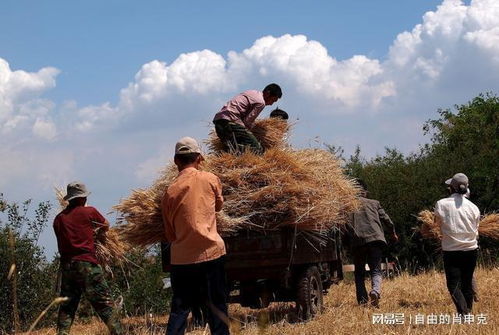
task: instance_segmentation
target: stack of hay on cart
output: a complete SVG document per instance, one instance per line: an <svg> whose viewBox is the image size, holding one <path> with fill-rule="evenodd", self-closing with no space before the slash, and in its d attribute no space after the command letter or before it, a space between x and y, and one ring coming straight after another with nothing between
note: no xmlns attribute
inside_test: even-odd
<svg viewBox="0 0 499 335"><path fill-rule="evenodd" d="M222 236L234 234L241 229L257 230L262 232L279 229L284 226L293 226L299 231L320 234L334 227L346 223L347 215L358 208L358 188L354 181L344 175L338 159L326 150L316 149L293 150L286 142L289 126L287 122L277 119L258 120L253 131L266 150L262 156L248 152L238 155L221 151L221 142L212 134L208 144L212 153L205 155L202 169L213 173L219 177L222 183L225 202L223 210L217 217L217 227ZM131 195L113 208L119 212L122 223L119 227L120 234L125 241L135 246L146 247L162 240L164 235L161 214L161 199L167 187L177 175L176 167L170 163L151 187L132 191Z"/></svg>

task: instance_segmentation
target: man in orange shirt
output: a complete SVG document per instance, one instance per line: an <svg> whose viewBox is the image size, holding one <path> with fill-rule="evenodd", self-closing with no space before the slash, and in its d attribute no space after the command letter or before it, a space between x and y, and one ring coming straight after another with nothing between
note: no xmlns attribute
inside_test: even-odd
<svg viewBox="0 0 499 335"><path fill-rule="evenodd" d="M210 328L211 334L229 334L227 312L227 293L224 264L225 246L224 242L217 231L216 222L216 213L222 209L223 202L221 182L218 177L211 173L199 170L199 166L203 158L197 142L189 137L184 137L176 143L174 161L180 173L166 191L162 200L162 212L166 238L171 244L171 283L173 292L170 315L167 327L167 334L185 334L187 316L194 306L198 306L200 301L207 307L207 318Z"/></svg>

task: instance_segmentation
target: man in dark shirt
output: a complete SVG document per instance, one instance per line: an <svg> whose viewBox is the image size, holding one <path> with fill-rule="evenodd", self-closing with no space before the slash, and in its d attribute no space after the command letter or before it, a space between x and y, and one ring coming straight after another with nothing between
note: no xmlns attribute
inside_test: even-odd
<svg viewBox="0 0 499 335"><path fill-rule="evenodd" d="M361 207L358 211L352 214L351 223L347 227L354 260L355 272L356 295L358 303L364 306L368 301L368 296L365 285L365 266L366 262L370 268L372 289L369 293L369 297L373 306L378 307L380 298L382 277L381 264L383 249L387 244L384 233L385 229L389 234L393 241L398 241L398 237L395 231L394 224L381 206L378 200L367 199L367 186L362 180L358 180L359 185L363 188L360 198Z"/></svg>
<svg viewBox="0 0 499 335"><path fill-rule="evenodd" d="M83 183L74 182L67 185L67 194L64 199L69 202L68 206L55 217L53 225L57 240L61 261L62 280L60 296L69 298L67 302L62 303L59 310L57 326L58 335L65 335L69 333L82 293L84 294L97 313L106 324L112 334L123 334L122 328L110 294L110 290L104 277L104 273L96 257L94 236L96 230L103 234L109 227L109 223L95 208L85 205L89 193Z"/></svg>

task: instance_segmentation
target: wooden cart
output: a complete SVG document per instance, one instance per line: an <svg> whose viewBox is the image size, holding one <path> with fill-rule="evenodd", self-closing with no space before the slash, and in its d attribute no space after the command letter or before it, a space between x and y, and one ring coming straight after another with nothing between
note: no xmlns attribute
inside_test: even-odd
<svg viewBox="0 0 499 335"><path fill-rule="evenodd" d="M322 310L323 303L323 296L334 282L336 283L343 278L342 266L340 254L340 234L335 228L322 236L324 243L320 243L309 235L296 231L291 227L265 233L249 231L241 231L236 236L224 238L227 250L226 271L231 290L230 302L239 303L244 307L259 308L267 307L272 302L295 301L299 315L306 320Z"/></svg>

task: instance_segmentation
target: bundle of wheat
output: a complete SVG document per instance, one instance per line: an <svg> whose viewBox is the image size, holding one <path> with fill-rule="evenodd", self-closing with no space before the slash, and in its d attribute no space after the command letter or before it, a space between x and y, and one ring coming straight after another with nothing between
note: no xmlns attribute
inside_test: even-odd
<svg viewBox="0 0 499 335"><path fill-rule="evenodd" d="M440 227L436 223L434 219L434 212L428 210L424 210L418 213L417 219L421 222L420 232L423 237L427 239L440 241L442 236L441 234Z"/></svg>
<svg viewBox="0 0 499 335"><path fill-rule="evenodd" d="M489 214L484 216L480 222L479 227L479 235L485 237L496 240L499 240L499 214L497 213L492 213L494 214Z"/></svg>
<svg viewBox="0 0 499 335"><path fill-rule="evenodd" d="M130 248L130 246L125 241L121 239L116 227L112 227L104 234L100 229L101 227L97 225L94 230L95 232L95 248L96 256L99 262L104 269L112 274L111 266L112 264L117 265L122 265L130 262L125 255ZM55 188L56 196L61 208L61 210L67 207L68 203L64 198L64 193L60 188Z"/></svg>
<svg viewBox="0 0 499 335"><path fill-rule="evenodd" d="M429 239L440 241L442 237L441 233L440 228L435 220L435 215L433 211L428 210L424 210L419 213L417 219L422 223L419 230L424 238ZM479 224L479 236L497 240L499 240L499 214L495 213L493 214L484 215Z"/></svg>
<svg viewBox="0 0 499 335"><path fill-rule="evenodd" d="M277 148L283 148L287 146L287 135L292 125L286 121L279 118L269 118L267 119L261 119L256 121L251 131L258 140L264 149ZM224 152L225 149L223 144L217 136L214 131L211 131L208 140L205 142L211 152L216 153Z"/></svg>
<svg viewBox="0 0 499 335"><path fill-rule="evenodd" d="M121 200L119 204L113 207L119 214L117 228L122 239L126 241L130 244L139 247L146 247L163 240L164 234L161 207L161 202L164 192L176 176L177 172L175 166L170 165L161 173L161 177L156 180L150 188L133 190L131 195L127 198Z"/></svg>
<svg viewBox="0 0 499 335"><path fill-rule="evenodd" d="M227 236L241 229L270 230L286 225L295 225L300 230L320 232L333 226L345 223L347 214L358 208L358 189L354 181L344 175L339 161L328 151L316 149L294 150L283 144L273 148L268 148L262 156L247 152L238 155L222 152L206 155L201 168L218 176L222 182L225 201L223 211L217 215L217 227L222 236ZM170 164L150 188L133 191L129 197L114 207L121 215L121 221L127 221L119 229L123 239L132 245L144 247L160 241L163 237L163 226L161 216L161 199L167 187L173 180L177 173L174 165ZM268 126L266 133L267 138L283 138L283 128L278 128L272 136L272 126ZM283 124L282 120L271 120L267 125Z"/></svg>

